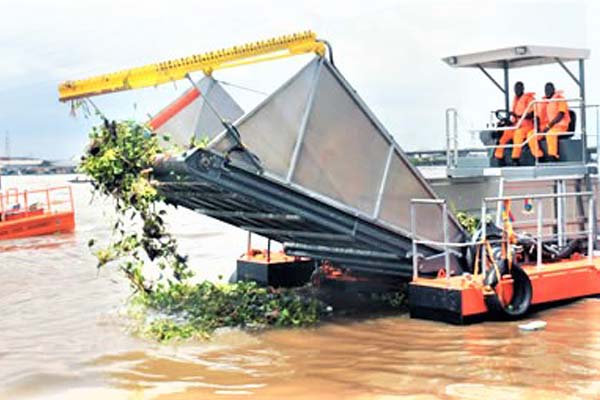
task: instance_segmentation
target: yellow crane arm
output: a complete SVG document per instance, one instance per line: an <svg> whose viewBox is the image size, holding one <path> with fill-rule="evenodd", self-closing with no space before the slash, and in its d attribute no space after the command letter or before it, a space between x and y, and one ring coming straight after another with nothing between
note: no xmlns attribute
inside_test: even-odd
<svg viewBox="0 0 600 400"><path fill-rule="evenodd" d="M81 80L65 81L59 85L59 100L64 101L108 93L153 86L185 78L188 73L202 71L209 76L214 70L232 67L313 52L322 56L326 53L324 42L318 41L314 32L308 31L250 43L210 52L144 66L93 77Z"/></svg>

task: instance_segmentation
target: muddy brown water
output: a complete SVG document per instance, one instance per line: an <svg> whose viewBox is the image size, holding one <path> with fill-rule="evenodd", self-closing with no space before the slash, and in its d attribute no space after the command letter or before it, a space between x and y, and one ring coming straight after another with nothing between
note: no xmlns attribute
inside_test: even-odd
<svg viewBox="0 0 600 400"><path fill-rule="evenodd" d="M121 314L129 294L127 284L116 270L97 272L86 243L92 237L107 241L113 220L109 201L91 198L88 184L75 184L74 188L77 207L77 231L73 234L0 243L0 399L284 399L493 399L600 398L600 300L587 299L542 312L533 316L549 322L545 331L525 333L518 330L517 323L486 323L462 327L409 319L407 315L330 322L311 329L277 330L251 334L237 330L220 331L211 342L161 346L130 334L127 320ZM176 210L170 217L171 226L198 269L212 277L230 272L236 256L245 249L245 233L185 210ZM71 176L15 177L4 179L5 186L40 187L62 184Z"/></svg>

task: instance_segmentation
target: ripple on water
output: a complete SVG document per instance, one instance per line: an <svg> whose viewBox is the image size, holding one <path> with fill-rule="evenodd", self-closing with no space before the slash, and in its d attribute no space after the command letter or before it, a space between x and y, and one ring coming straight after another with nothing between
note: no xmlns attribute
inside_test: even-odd
<svg viewBox="0 0 600 400"><path fill-rule="evenodd" d="M209 342L163 347L131 336L119 311L129 294L129 288L117 271L107 269L97 273L94 260L86 245L91 237L106 241L110 232L112 218L110 202L97 198L90 206L87 185L74 185L78 228L74 235L31 239L0 244L0 308L3 312L0 333L0 398L91 399L187 399L236 397L270 399L365 399L500 398L504 399L579 398L596 398L600 388L600 301L585 300L542 312L534 316L549 322L545 331L525 333L519 331L516 323L487 323L462 327L409 319L406 315L366 320L329 323L316 328L249 333L236 330L222 330ZM216 276L232 266L236 256L244 251L244 233L184 210L170 212L170 220L198 266ZM54 184L70 177L43 177Z"/></svg>

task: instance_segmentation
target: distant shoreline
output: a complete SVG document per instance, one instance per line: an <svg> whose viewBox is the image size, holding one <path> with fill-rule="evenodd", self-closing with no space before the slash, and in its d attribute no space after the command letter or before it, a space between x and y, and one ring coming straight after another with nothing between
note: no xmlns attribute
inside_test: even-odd
<svg viewBox="0 0 600 400"><path fill-rule="evenodd" d="M0 168L0 176L13 176L46 175L58 175L79 174L74 167L64 168L65 167L55 168L46 168L32 168L34 169L26 168L12 169L4 168Z"/></svg>

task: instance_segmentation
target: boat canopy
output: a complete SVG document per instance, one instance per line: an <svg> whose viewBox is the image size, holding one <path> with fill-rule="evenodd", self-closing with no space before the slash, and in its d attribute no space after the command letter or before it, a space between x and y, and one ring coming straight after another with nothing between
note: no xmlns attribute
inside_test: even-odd
<svg viewBox="0 0 600 400"><path fill-rule="evenodd" d="M510 109L509 70L517 68L553 64L558 64L579 87L579 96L582 107L585 108L585 60L590 57L590 50L573 48L544 46L536 46L524 45L480 52L446 57L441 59L450 66L457 68L477 68L502 92L504 99L504 108L508 113ZM499 69L503 71L503 83L498 82L486 69ZM571 61L577 61L579 66L578 76L564 64ZM582 131L586 130L585 115L582 115L581 123Z"/></svg>
<svg viewBox="0 0 600 400"><path fill-rule="evenodd" d="M441 59L451 67L464 68L488 68L503 69L507 67L511 69L516 68L564 62L583 60L590 58L590 49L584 49L560 47L523 45L523 46L510 47L486 51L446 57Z"/></svg>

